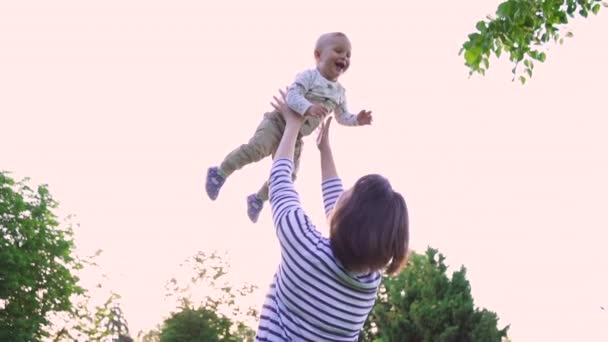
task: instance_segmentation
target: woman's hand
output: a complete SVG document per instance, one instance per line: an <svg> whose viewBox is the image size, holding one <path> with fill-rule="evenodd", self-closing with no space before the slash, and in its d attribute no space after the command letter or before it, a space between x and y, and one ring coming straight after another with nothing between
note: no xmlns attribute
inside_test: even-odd
<svg viewBox="0 0 608 342"><path fill-rule="evenodd" d="M274 102L271 102L271 104L278 112L282 114L282 115L285 120L287 126L297 126L298 128L302 125L303 121L303 117L291 109L286 103L286 91L278 90L281 96L281 100L275 96L273 96Z"/></svg>
<svg viewBox="0 0 608 342"><path fill-rule="evenodd" d="M317 137L317 141L316 141L318 149L323 152L324 151L330 150L329 133L330 127L332 119L332 116L321 122L320 131Z"/></svg>
<svg viewBox="0 0 608 342"><path fill-rule="evenodd" d="M273 95L274 102L270 103L277 111L281 113L286 123L285 128L282 133L281 139L275 153L273 161L283 158L291 159L293 162L296 141L303 122L304 122L303 117L289 108L286 103L286 91L279 90L282 99L280 99Z"/></svg>

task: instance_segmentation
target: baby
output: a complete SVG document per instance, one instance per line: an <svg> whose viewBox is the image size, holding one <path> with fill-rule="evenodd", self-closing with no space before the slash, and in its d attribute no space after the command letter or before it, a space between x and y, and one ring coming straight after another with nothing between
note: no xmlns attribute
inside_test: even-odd
<svg viewBox="0 0 608 342"><path fill-rule="evenodd" d="M336 32L323 34L318 38L314 51L314 56L317 68L304 71L297 75L294 83L290 85L287 91L287 103L290 108L301 115L305 116L305 120L297 138L295 148L293 179L295 179L299 166L299 160L303 144L302 137L309 135L317 128L325 116L333 112L337 122L346 126L370 125L372 121L371 111L361 110L357 115L349 113L346 102L345 90L337 80L350 67L351 47L349 39L344 33ZM285 121L280 113L273 111L265 114L255 133L248 143L240 146L227 155L219 167L209 167L206 182L206 190L208 195L212 200L216 199L222 186L227 178L235 171L248 164L256 162L275 153L285 128ZM268 185L266 181L258 192L247 197L248 216L252 222L256 222L263 207L264 202L268 200Z"/></svg>

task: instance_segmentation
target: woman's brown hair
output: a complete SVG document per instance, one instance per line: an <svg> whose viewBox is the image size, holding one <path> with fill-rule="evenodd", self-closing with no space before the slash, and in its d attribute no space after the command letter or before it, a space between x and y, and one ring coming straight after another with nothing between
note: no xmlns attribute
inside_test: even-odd
<svg viewBox="0 0 608 342"><path fill-rule="evenodd" d="M401 270L406 261L409 241L409 228L407 207L402 195L394 191L387 179L380 175L372 174L360 178L346 198L340 200L331 218L330 225L330 236L331 246L334 254L347 270L357 273L375 271L385 268L387 273L393 274Z"/></svg>

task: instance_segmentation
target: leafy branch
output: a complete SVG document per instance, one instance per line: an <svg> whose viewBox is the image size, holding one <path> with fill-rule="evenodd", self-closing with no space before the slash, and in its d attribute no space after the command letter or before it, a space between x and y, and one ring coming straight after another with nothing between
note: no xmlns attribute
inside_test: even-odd
<svg viewBox="0 0 608 342"><path fill-rule="evenodd" d="M569 30L564 33L561 29L569 22L569 18L574 18L577 14L586 18L590 13L597 14L602 6L608 7L608 3L597 0L508 0L498 6L495 17L489 16L484 20L477 22L476 27L477 31L468 35L468 39L463 45L459 53L464 53L465 64L470 70L470 75L477 73L484 75L489 68L489 58L493 53L498 59L504 53L509 55L510 61L514 63L513 74L513 80L518 78L523 85L528 78L532 77L535 61L544 62L547 54L541 48L551 41L563 44L563 39L574 36ZM519 69L523 63L523 73Z"/></svg>

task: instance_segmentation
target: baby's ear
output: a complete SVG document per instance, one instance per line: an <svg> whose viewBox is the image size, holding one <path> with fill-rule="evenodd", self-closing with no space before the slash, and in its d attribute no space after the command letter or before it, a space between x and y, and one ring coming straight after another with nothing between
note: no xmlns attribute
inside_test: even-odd
<svg viewBox="0 0 608 342"><path fill-rule="evenodd" d="M320 60L320 51L316 49L314 51L314 57L317 62Z"/></svg>

